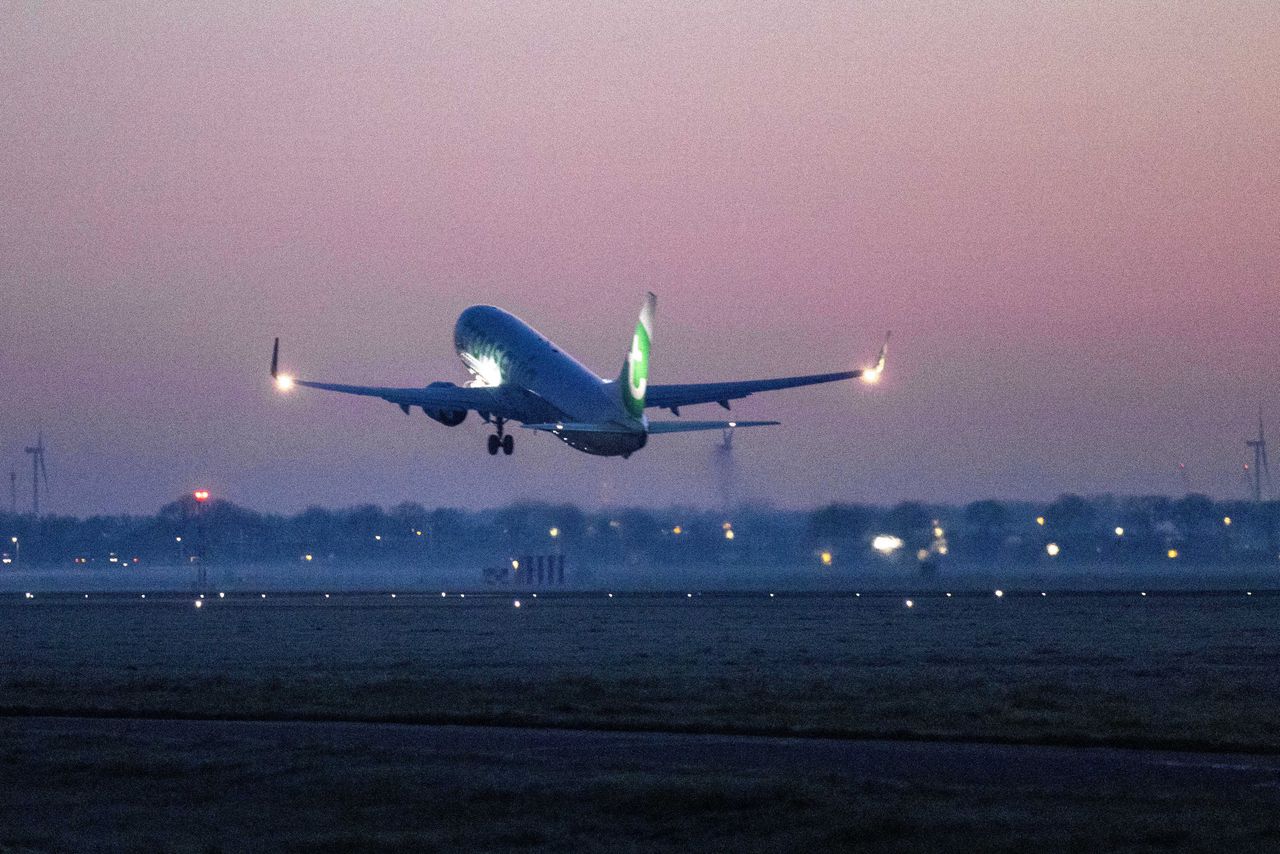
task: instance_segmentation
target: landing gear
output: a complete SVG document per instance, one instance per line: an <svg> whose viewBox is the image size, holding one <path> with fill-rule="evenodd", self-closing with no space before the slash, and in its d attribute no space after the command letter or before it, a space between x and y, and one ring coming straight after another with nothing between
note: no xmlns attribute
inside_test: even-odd
<svg viewBox="0 0 1280 854"><path fill-rule="evenodd" d="M513 436L505 433L504 428L504 419L495 419L496 433L488 437L487 447L489 455L496 455L501 448L503 454L509 456L513 453L514 447L514 443Z"/></svg>

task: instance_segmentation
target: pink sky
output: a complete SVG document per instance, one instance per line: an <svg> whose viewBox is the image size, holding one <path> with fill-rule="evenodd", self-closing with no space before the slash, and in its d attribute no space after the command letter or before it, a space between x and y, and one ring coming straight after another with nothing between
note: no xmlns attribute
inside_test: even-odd
<svg viewBox="0 0 1280 854"><path fill-rule="evenodd" d="M517 312L604 375L617 371L644 290L660 294L654 382L732 379L836 369L870 358L887 327L896 341L883 387L834 386L743 400L734 412L788 423L738 437L742 496L801 508L834 500L1041 498L1064 492L1177 492L1177 463L1186 462L1194 487L1225 498L1243 495L1239 471L1259 404L1280 427L1280 5L1207 3L981 4L968 11L902 4L765 5L549 4L270 4L35 4L10 10L0 42L0 364L0 464L30 472L21 448L42 422L49 437L56 512L149 511L197 483L264 510L371 501L484 506L520 497L659 504L716 501L707 466L714 437L662 437L628 461L580 456L547 438L521 435L515 458L490 460L475 421L451 430L383 403L315 394L278 400L264 380L271 335L283 335L287 362L315 378L408 385L465 378L451 348L452 321L465 305L487 301Z"/></svg>

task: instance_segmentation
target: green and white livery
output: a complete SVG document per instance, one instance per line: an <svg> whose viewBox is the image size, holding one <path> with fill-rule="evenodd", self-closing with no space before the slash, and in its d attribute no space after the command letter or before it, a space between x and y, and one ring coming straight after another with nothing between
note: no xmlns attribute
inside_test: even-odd
<svg viewBox="0 0 1280 854"><path fill-rule="evenodd" d="M645 400L648 383L649 364L656 307L656 295L649 291L634 331L632 345L624 364L619 383L623 391L623 398L626 409L634 418L642 419L645 406Z"/></svg>
<svg viewBox="0 0 1280 854"><path fill-rule="evenodd" d="M302 387L380 398L397 405L406 414L417 408L442 425L457 426L473 411L495 431L487 437L489 454L512 454L515 439L505 428L510 421L532 430L550 433L574 448L594 455L627 457L647 444L649 435L774 425L777 421L649 421L645 409L665 408L678 418L681 407L713 402L729 410L730 401L767 391L859 378L874 383L883 371L887 342L870 368L737 382L651 385L649 378L656 306L655 294L647 293L621 373L616 380L603 380L515 315L493 306L477 305L463 310L454 327L455 349L472 379L463 387L451 382L435 382L425 387L364 386L297 379L279 370L279 338L272 351L271 374L281 391Z"/></svg>

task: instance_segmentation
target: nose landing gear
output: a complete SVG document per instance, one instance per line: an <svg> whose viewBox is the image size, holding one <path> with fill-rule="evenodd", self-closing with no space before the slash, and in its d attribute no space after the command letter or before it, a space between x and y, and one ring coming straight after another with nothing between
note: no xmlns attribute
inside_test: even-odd
<svg viewBox="0 0 1280 854"><path fill-rule="evenodd" d="M514 446L513 436L504 432L504 419L495 419L496 429L496 433L489 436L487 442L487 447L489 455L496 455L500 448L504 455L509 456L513 454Z"/></svg>

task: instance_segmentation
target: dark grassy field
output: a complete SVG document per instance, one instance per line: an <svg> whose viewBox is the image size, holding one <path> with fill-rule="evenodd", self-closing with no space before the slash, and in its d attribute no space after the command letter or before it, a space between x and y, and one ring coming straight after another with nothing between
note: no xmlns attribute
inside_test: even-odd
<svg viewBox="0 0 1280 854"><path fill-rule="evenodd" d="M902 596L525 596L518 610L509 596L231 596L196 609L190 596L0 598L0 712L243 719L435 722L1114 745L1280 752L1280 596L1239 594L922 596L908 609ZM1265 849L1280 842L1273 801L1254 792L1220 793L1014 789L995 779L982 786L881 784L859 775L832 777L764 766L730 776L691 763L645 770L614 762L547 779L544 766L473 759L446 767L388 749L357 751L318 738L177 740L50 736L11 716L0 730L0 850L217 850L305 849L644 850L929 850L967 848L1072 850Z"/></svg>
<svg viewBox="0 0 1280 854"><path fill-rule="evenodd" d="M516 610L510 597L366 596L236 596L194 609L191 598L6 598L0 601L0 709L160 715L495 723L741 732L895 736L1280 751L1275 711L1280 701L1280 596L1239 594L1210 596L1165 595L917 597L909 610L901 597L615 596L524 597Z"/></svg>

